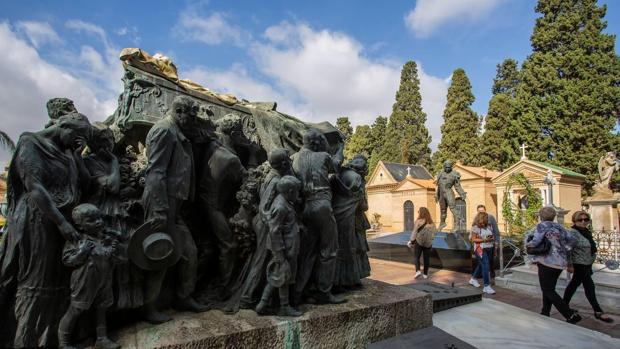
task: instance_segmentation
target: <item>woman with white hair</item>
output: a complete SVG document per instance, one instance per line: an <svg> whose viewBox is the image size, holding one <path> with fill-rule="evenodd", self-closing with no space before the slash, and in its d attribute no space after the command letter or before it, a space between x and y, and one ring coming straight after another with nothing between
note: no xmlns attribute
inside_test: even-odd
<svg viewBox="0 0 620 349"><path fill-rule="evenodd" d="M540 221L526 239L526 247L534 248L545 243L545 238L550 244L549 250L542 254L532 256L532 262L537 264L539 281L543 297L543 303L541 314L549 317L552 303L565 318L568 323L576 323L582 319L580 315L575 311L571 310L567 304L555 290L558 279L563 270L567 268L568 264L568 254L576 242L573 236L565 230L562 225L553 221L556 215L555 209L550 206L544 206L539 211Z"/></svg>

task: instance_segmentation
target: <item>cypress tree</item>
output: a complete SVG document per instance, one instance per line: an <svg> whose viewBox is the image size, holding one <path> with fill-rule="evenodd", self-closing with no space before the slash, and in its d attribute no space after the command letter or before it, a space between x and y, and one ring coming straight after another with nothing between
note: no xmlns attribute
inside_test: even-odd
<svg viewBox="0 0 620 349"><path fill-rule="evenodd" d="M346 117L341 117L337 118L336 125L335 127L344 135L345 139L349 139L352 135L353 133L353 129L350 121L348 117L344 116Z"/></svg>
<svg viewBox="0 0 620 349"><path fill-rule="evenodd" d="M376 160L416 164L430 166L430 146L431 138L425 124L427 115L422 111L417 66L415 62L409 61L402 67L400 85L386 131L384 142Z"/></svg>
<svg viewBox="0 0 620 349"><path fill-rule="evenodd" d="M586 183L588 190L597 176L597 162L605 152L617 149L620 144L619 135L613 131L618 122L618 112L620 108L620 60L615 51L615 36L603 33L607 25L603 18L606 12L606 6L598 7L595 0L575 0L571 1L539 0L535 11L543 15L537 19L531 39L533 51L524 62L521 75L522 81L517 91L513 118L514 134L511 138L513 150L523 141L529 146L527 154L530 159L550 162L588 175Z"/></svg>
<svg viewBox="0 0 620 349"><path fill-rule="evenodd" d="M347 141L345 147L344 152L345 158L347 161L352 159L355 155L360 154L370 158L372 154L372 146L371 127L367 125L360 125L356 127L355 131Z"/></svg>
<svg viewBox="0 0 620 349"><path fill-rule="evenodd" d="M492 89L493 95L489 103L488 111L485 120L484 132L479 138L480 150L479 165L491 169L500 171L507 168L518 159L517 155L510 146L510 142L506 141L507 135L511 133L508 129L510 115L512 111L512 105L520 79L519 74L517 61L510 59L506 59L502 63L497 65L497 71Z"/></svg>
<svg viewBox="0 0 620 349"><path fill-rule="evenodd" d="M370 136L371 140L370 145L371 153L368 164L369 166L368 177L371 175L379 160L379 155L381 148L385 142L385 135L387 127L388 122L387 118L382 116L378 116L372 126ZM368 180L371 178L366 178Z"/></svg>
<svg viewBox="0 0 620 349"><path fill-rule="evenodd" d="M445 160L459 161L466 165L477 165L479 152L477 148L477 144L479 129L479 122L477 114L470 108L475 99L472 90L470 82L464 70L458 67L453 73L450 86L448 90L446 107L443 114L444 122L441 128L442 138L438 146L438 150L434 157L434 161L435 169L439 170Z"/></svg>

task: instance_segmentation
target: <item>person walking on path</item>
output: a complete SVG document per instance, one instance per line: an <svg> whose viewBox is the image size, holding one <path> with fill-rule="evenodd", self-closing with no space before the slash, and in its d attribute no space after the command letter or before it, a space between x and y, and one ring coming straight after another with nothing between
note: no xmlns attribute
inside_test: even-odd
<svg viewBox="0 0 620 349"><path fill-rule="evenodd" d="M416 279L421 276L426 280L428 277L428 272L430 265L430 254L435 231L436 231L434 224L429 211L426 207L420 207L418 213L418 217L414 224L414 228L411 235L410 240L407 244L409 248L413 249L416 272L415 277ZM423 256L423 261L424 265L423 274L420 270L420 256Z"/></svg>
<svg viewBox="0 0 620 349"><path fill-rule="evenodd" d="M592 233L588 227L591 221L589 214L584 211L578 211L573 214L572 218L573 226L569 231L576 240L576 244L568 255L569 259L568 272L572 273L572 277L563 295L563 301L569 306L572 297L580 285L583 285L585 294L594 312L595 318L610 323L614 320L604 313L597 300L595 290L595 285L592 279L592 265L595 261L597 249L596 243L593 239Z"/></svg>
<svg viewBox="0 0 620 349"><path fill-rule="evenodd" d="M496 268L495 257L499 255L500 233L496 218L492 214L488 213L488 223L492 230L494 238L494 247L493 252L489 261L489 268L491 280L495 278L495 272ZM486 212L486 208L484 204L480 204L476 207L478 212Z"/></svg>
<svg viewBox="0 0 620 349"><path fill-rule="evenodd" d="M539 211L539 215L541 222L537 224L532 233L528 234L526 238L526 247L537 247L539 244L544 243L544 239L548 240L551 246L547 253L539 255L534 255L530 257L533 263L537 264L538 268L538 272L539 282L543 298L543 303L541 314L550 317L551 305L554 305L559 312L565 317L567 322L572 323L576 323L582 319L580 315L575 311L570 309L568 305L555 290L558 279L563 269L566 269L568 265L568 255L571 249L575 246L576 242L575 238L560 224L553 221L556 215L555 209L550 206L544 206Z"/></svg>
<svg viewBox="0 0 620 349"><path fill-rule="evenodd" d="M490 285L490 276L489 272L490 260L492 258L494 247L494 237L492 229L489 223L489 215L485 212L478 212L474 220L472 228L470 232L469 238L474 244L474 254L477 261L477 265L468 283L475 287L481 287L477 279L482 274L483 281L484 285L483 292L489 294L494 294L496 293Z"/></svg>

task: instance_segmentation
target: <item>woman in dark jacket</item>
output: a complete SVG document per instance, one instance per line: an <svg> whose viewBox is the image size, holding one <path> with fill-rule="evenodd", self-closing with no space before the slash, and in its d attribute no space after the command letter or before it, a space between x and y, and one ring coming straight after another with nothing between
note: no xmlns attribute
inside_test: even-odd
<svg viewBox="0 0 620 349"><path fill-rule="evenodd" d="M417 219L414 224L414 228L410 237L410 241L407 243L408 247L412 248L414 252L414 259L416 271L415 278L422 276L424 279L428 278L428 272L430 264L430 254L435 231L435 227L429 211L426 207L420 207ZM423 256L424 264L423 275L420 269L420 256Z"/></svg>
<svg viewBox="0 0 620 349"><path fill-rule="evenodd" d="M564 302L568 304L579 286L583 284L585 294L594 312L595 317L600 320L606 322L613 322L613 319L604 313L597 301L595 291L595 285L592 279L592 265L595 261L597 249L592 233L588 227L591 221L588 213L584 211L578 211L573 214L572 219L573 225L570 232L576 240L576 244L570 252L568 256L569 264L567 270L573 274L569 284L566 288L563 297Z"/></svg>

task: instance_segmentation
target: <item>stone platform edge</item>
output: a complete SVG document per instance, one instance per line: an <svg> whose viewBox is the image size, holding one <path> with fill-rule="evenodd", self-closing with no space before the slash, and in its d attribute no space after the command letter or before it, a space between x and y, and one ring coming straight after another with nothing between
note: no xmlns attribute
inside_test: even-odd
<svg viewBox="0 0 620 349"><path fill-rule="evenodd" d="M216 310L198 314L186 313L172 313L173 320L160 325L152 325L142 322L123 329L111 336L124 348L162 348L169 349L204 348L363 348L368 344L416 330L432 326L433 305L431 295L413 289L372 280L364 280L364 285L362 289L342 294L349 301L345 304L333 305L305 305L301 307L305 314L297 318L270 316L259 316L252 310L241 310L232 316Z"/></svg>

